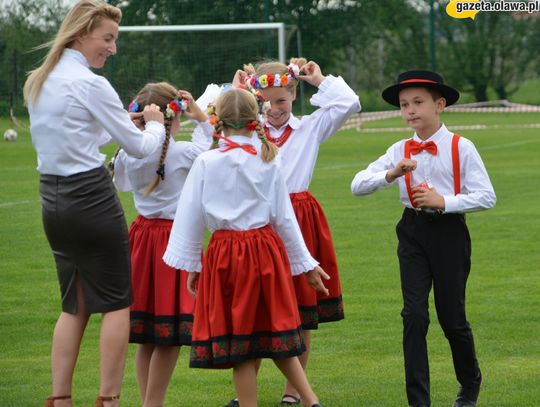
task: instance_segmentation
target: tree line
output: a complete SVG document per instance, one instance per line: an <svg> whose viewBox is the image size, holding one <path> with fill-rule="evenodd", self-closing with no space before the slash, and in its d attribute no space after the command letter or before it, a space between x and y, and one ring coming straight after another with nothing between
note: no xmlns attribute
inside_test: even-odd
<svg viewBox="0 0 540 407"><path fill-rule="evenodd" d="M500 99L509 99L523 81L540 76L540 13L482 12L473 19L453 19L444 11L448 1L438 0L257 0L155 0L110 0L109 3L119 6L123 12L122 25L168 25L284 22L287 27L287 57L302 56L317 61L326 73L340 74L359 92L377 92L393 81L399 72L408 69L430 69L434 67L454 86L471 93L477 101L487 100L489 89ZM103 73L125 97L143 85L144 79L134 80L133 67L156 79L187 82L196 95L202 88L203 79L200 84L194 80L211 68L202 53L207 52L231 75L240 67L235 55L241 48L245 59L255 58L249 52L265 53L250 43L235 40L237 49L220 41L220 35L214 33L200 46L199 57L182 54L193 43L190 34L166 38L154 47L143 46L144 37L126 36L129 46L140 51L123 56L122 51L108 63ZM24 112L22 89L27 71L36 66L45 54L45 50L31 51L35 47L52 38L67 9L63 0L18 0L3 5L0 12L0 116L5 116L11 106L20 114ZM378 107L368 101L366 109ZM431 49L430 40L436 46Z"/></svg>

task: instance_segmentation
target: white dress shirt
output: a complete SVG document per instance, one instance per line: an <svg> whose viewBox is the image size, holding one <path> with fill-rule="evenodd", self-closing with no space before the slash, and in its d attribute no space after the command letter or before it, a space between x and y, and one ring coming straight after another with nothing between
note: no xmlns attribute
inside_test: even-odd
<svg viewBox="0 0 540 407"><path fill-rule="evenodd" d="M195 272L201 272L201 255L203 235L205 228L213 232L217 230L230 230L245 231L271 225L284 242L291 265L292 274L295 275L312 270L318 263L310 254L303 240L277 160L267 163L262 161L260 154L252 155L239 148L224 152L217 149L205 152L196 159L185 183L178 205L167 249L163 258L165 263L175 268ZM230 139L240 144L252 144L254 139L241 136L231 136Z"/></svg>
<svg viewBox="0 0 540 407"><path fill-rule="evenodd" d="M124 150L120 151L114 162L114 176L113 180L118 189L123 192L133 191L134 203L138 213L146 218L173 219L176 211L179 197L190 169L197 156L208 149L208 147L190 142L171 140L165 160L165 177L151 193L145 197L144 193L149 184L155 179L161 153L159 149L147 157L140 159L128 156Z"/></svg>
<svg viewBox="0 0 540 407"><path fill-rule="evenodd" d="M165 136L165 130L163 124L153 121L146 123L146 130L142 132L133 124L118 95L107 80L91 71L88 62L81 52L67 48L63 53L59 61L44 83L36 103L29 106L32 140L38 156L38 171L42 174L66 176L91 170L103 165L106 156L98 151L106 139L106 133L110 134L129 154L138 157L144 157L159 149Z"/></svg>
<svg viewBox="0 0 540 407"><path fill-rule="evenodd" d="M341 77L335 77L329 74L324 81L320 84L318 92L311 97L310 104L320 107L314 113L304 116L300 119L291 114L287 123L282 128L277 129L266 123L272 137L280 136L288 124L293 130L289 138L280 148L280 152L282 164L282 171L284 175L289 193L308 191L317 158L320 145L336 132L352 114L361 111L360 99Z"/></svg>
<svg viewBox="0 0 540 407"><path fill-rule="evenodd" d="M462 213L476 211L490 208L495 205L496 197L488 175L482 160L473 143L464 137L460 137L458 146L460 163L461 193L454 195L454 182L452 160L452 134L443 124L438 131L426 140L422 140L415 134L412 138L419 142L433 141L437 146L437 155L433 155L426 151L422 151L417 155L411 155L411 159L417 160L417 169L411 173L411 187L426 181L430 187L434 187L439 194L443 196L445 203L445 213ZM404 147L406 140L400 140L394 144L378 159L372 163L364 170L357 173L351 184L351 190L354 195L366 195L380 189L396 183L399 185L401 202L408 208L412 208L403 176L398 178L391 183L387 182L385 177L388 171L396 166L404 157Z"/></svg>

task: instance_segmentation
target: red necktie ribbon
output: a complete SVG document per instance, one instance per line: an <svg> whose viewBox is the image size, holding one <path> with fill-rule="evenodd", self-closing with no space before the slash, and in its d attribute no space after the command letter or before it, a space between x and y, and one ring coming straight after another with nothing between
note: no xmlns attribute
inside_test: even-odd
<svg viewBox="0 0 540 407"><path fill-rule="evenodd" d="M433 155L437 155L437 146L433 141L423 142L421 143L414 140L410 140L409 144L410 146L410 152L412 155L416 155L420 153L421 151L425 151Z"/></svg>

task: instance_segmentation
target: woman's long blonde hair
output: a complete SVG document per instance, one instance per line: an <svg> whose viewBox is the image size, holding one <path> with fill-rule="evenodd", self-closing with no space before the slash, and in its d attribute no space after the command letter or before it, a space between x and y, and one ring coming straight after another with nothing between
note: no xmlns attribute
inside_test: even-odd
<svg viewBox="0 0 540 407"><path fill-rule="evenodd" d="M41 65L28 73L28 77L24 86L24 97L26 105L35 103L41 91L43 84L60 59L65 48L71 47L75 40L82 36L90 33L100 25L104 19L109 19L114 21L119 24L121 20L122 14L120 9L101 1L93 0L81 0L74 6L69 11L63 21L54 39L34 49L50 48Z"/></svg>
<svg viewBox="0 0 540 407"><path fill-rule="evenodd" d="M268 162L273 160L277 154L278 148L267 140L262 123L258 120L259 107L256 98L251 92L240 89L233 89L225 92L219 96L215 103L215 133L220 134L224 128L240 125L255 121L257 122L255 130L262 144L261 151L261 155L264 162ZM211 149L217 147L219 142L219 138L214 137Z"/></svg>

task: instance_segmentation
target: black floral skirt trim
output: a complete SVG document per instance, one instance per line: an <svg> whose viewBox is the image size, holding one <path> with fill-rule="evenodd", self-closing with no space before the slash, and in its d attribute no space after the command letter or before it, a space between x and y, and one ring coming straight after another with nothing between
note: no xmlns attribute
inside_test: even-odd
<svg viewBox="0 0 540 407"><path fill-rule="evenodd" d="M151 343L162 346L171 346L190 345L193 325L193 315L189 314L183 314L171 316L156 316L142 312L136 311L131 311L130 316L130 343Z"/></svg>
<svg viewBox="0 0 540 407"><path fill-rule="evenodd" d="M268 358L277 359L291 357L300 355L306 350L304 342L303 330L299 326L297 329L279 332L260 332L249 335L229 335L211 338L211 340L205 341L193 341L191 345L190 367L197 368L212 368L216 369L225 368L231 368L237 363L252 359Z"/></svg>
<svg viewBox="0 0 540 407"><path fill-rule="evenodd" d="M338 321L344 319L344 308L341 294L339 297L326 299L318 300L317 306L309 307L311 306L299 306L299 310L302 323L302 328L305 330L311 330L318 329L318 324L322 323Z"/></svg>

